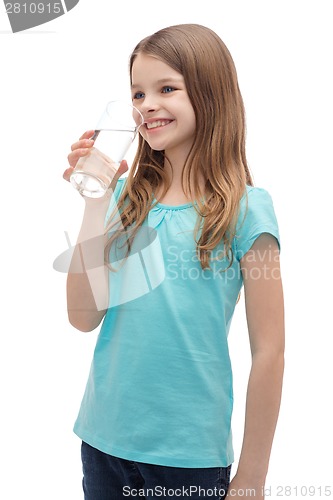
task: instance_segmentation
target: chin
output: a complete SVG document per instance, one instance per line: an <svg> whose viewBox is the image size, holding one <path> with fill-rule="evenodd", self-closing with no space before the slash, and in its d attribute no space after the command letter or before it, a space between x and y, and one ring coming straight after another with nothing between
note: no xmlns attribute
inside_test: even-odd
<svg viewBox="0 0 333 500"><path fill-rule="evenodd" d="M150 143L147 141L152 150L157 151L164 151L165 149L165 145L161 145Z"/></svg>

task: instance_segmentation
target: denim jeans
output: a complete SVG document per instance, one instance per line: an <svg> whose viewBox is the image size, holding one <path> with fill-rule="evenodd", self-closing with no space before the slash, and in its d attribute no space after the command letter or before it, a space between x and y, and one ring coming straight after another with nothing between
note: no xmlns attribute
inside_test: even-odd
<svg viewBox="0 0 333 500"><path fill-rule="evenodd" d="M83 487L85 500L113 500L138 499L161 500L170 499L177 500L181 499L200 500L207 499L224 500L230 480L231 465L227 467L201 468L183 468L162 466L131 461L115 457L104 453L92 447L86 443L82 442L81 452L83 468Z"/></svg>

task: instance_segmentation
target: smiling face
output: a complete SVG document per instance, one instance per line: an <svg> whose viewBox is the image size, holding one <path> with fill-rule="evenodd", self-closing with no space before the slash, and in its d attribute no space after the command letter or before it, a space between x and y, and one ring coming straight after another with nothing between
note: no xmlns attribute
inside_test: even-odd
<svg viewBox="0 0 333 500"><path fill-rule="evenodd" d="M148 143L153 150L160 151L164 150L168 158L172 161L184 161L194 141L196 124L195 114L187 92L183 76L158 58L140 52L135 58L132 68L132 97L134 106L139 109L143 116L145 121L144 125L139 129L142 136Z"/></svg>

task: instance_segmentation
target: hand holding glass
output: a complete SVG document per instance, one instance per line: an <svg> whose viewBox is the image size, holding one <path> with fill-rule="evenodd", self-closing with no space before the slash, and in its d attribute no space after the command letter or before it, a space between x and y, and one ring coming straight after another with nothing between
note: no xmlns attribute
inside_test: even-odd
<svg viewBox="0 0 333 500"><path fill-rule="evenodd" d="M107 105L105 110L98 123L92 138L95 142L94 147L89 151L88 155L80 158L76 165L70 178L71 184L84 196L92 198L98 198L103 196L109 188L121 162L124 158L134 139L140 126L145 122L140 112L134 106L122 101L111 101Z"/></svg>

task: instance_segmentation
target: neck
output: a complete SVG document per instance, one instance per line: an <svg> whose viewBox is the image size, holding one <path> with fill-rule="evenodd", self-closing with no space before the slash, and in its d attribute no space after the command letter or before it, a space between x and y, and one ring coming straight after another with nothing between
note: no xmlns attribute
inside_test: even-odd
<svg viewBox="0 0 333 500"><path fill-rule="evenodd" d="M185 194L183 190L181 179L185 161L180 161L180 158L171 158L170 155L167 155L169 161L165 161L164 165L164 169L170 181L170 186L165 194L164 198L166 197L172 199L181 199L182 201L189 200L189 193ZM157 195L161 196L164 190L164 186L160 186L157 190ZM200 186L203 192L204 186L204 179L200 174ZM192 193L194 190L194 183L195 182L191 181L191 185Z"/></svg>

